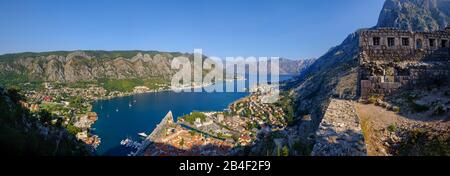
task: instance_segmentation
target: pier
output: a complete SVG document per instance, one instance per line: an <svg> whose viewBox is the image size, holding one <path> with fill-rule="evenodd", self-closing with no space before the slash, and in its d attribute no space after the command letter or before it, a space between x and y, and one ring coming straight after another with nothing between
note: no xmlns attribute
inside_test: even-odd
<svg viewBox="0 0 450 176"><path fill-rule="evenodd" d="M137 156L142 156L148 146L154 142L159 142L161 138L165 133L167 129L168 126L174 124L173 116L171 111L170 110L162 120L152 132L151 134L147 136L147 138L143 141L141 146L138 149L134 155Z"/></svg>

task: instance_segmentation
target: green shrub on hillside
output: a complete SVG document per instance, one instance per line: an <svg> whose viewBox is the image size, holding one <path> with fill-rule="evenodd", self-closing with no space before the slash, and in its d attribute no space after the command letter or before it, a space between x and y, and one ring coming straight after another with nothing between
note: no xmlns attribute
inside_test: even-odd
<svg viewBox="0 0 450 176"><path fill-rule="evenodd" d="M439 135L434 134L428 130L424 129L413 129L415 130L408 131L407 134L408 137L400 142L399 146L395 150L395 154L403 156L450 156L450 138L448 134Z"/></svg>
<svg viewBox="0 0 450 176"><path fill-rule="evenodd" d="M397 131L397 125L396 124L392 124L387 127L388 131L393 132Z"/></svg>
<svg viewBox="0 0 450 176"><path fill-rule="evenodd" d="M206 121L206 117L207 118L205 114L201 112L192 112L191 114L180 117L183 118L185 121L186 122L192 125L193 125L196 119L199 118L202 122Z"/></svg>

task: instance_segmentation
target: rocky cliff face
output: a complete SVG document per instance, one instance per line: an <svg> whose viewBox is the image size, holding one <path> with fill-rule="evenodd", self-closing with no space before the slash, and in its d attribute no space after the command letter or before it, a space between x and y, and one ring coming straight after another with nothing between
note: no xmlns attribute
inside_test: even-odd
<svg viewBox="0 0 450 176"><path fill-rule="evenodd" d="M116 79L142 78L151 77L158 77L167 78L173 74L175 70L171 70L170 65L173 58L182 55L193 59L193 55L177 53L153 52L140 52L136 51L118 52L76 51L78 52L66 52L60 53L56 52L48 53L37 53L31 54L25 53L21 54L5 55L0 60L0 74L6 75L21 76L26 80L38 80L47 81L70 82L96 80L101 78Z"/></svg>
<svg viewBox="0 0 450 176"><path fill-rule="evenodd" d="M359 30L347 37L342 44L330 49L326 54L319 58L295 80L289 83L292 89L291 95L296 99L298 115L311 114L311 119L299 121L298 130L304 134L305 139L313 135L319 125L331 98L336 97L347 99L358 98L357 82L358 74L358 65L357 61L359 50L358 46L359 38ZM375 28L382 27L395 27L414 30L432 30L445 28L450 22L449 13L450 5L449 0L387 0L381 13L378 24Z"/></svg>
<svg viewBox="0 0 450 176"><path fill-rule="evenodd" d="M305 121L300 121L299 129L305 138L313 134L320 122L329 101L330 97L352 98L356 97L357 62L358 44L357 32L348 36L346 40L340 45L331 49L323 56L319 58L308 68L302 73L298 79L289 83L292 87L292 94L296 100L298 114L303 115L310 114L312 118Z"/></svg>
<svg viewBox="0 0 450 176"><path fill-rule="evenodd" d="M171 63L174 58L180 56L184 56L193 59L193 54L185 54L173 52L171 53L165 52L147 51L78 51L74 52L58 52L36 53L29 53L9 54L0 56L0 75L5 79L21 79L16 82L40 81L59 82L66 82L89 81L105 78L110 79L127 79L136 78L143 79L153 77L169 79L177 71L171 69ZM280 59L280 73L283 74L297 75L314 62L314 59L296 60Z"/></svg>
<svg viewBox="0 0 450 176"><path fill-rule="evenodd" d="M445 28L449 24L450 18L450 0L387 0L384 5L383 9L381 12L377 27L393 27L408 30L430 31L434 31Z"/></svg>

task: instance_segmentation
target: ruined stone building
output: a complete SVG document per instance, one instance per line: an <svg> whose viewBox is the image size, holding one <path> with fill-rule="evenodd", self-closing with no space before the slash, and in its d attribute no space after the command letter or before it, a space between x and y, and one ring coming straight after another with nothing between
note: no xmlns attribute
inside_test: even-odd
<svg viewBox="0 0 450 176"><path fill-rule="evenodd" d="M449 82L450 58L450 27L442 31L426 32L418 32L393 29L374 29L361 31L359 45L360 49L359 58L360 71L359 76L359 85L361 97L366 98L373 95L386 95L400 88L420 84L436 84Z"/></svg>

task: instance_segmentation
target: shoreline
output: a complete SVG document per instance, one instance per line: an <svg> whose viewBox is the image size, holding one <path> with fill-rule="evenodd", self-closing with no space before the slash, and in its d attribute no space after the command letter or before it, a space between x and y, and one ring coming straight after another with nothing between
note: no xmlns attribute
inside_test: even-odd
<svg viewBox="0 0 450 176"><path fill-rule="evenodd" d="M218 140L224 142L231 142L225 137L221 137L221 135L210 132L203 128L204 123L211 125L212 124L218 125L217 126L225 129L229 129L229 128L221 126L221 120L217 121L214 118L215 114L225 114L229 112L233 111L233 105L244 101L258 95L261 92L248 92L248 95L235 100L228 104L226 109L218 111L198 111L207 116L210 122L201 122L200 126L197 126L187 123L183 118L180 122L177 116L177 121L175 124L179 125L183 129L187 131L194 131L201 134L205 135L205 138L213 138L214 140ZM140 152L135 153L134 156L142 156L144 152L149 148L151 143L158 143L159 138L154 141L150 138L146 138L142 143L143 144L138 151ZM230 143L234 146L247 142L251 142L251 136L249 141L243 141L244 138L247 137L249 131L241 132L240 130L238 139ZM166 116L159 124L156 128L152 130L151 134L158 133L161 129L159 128L161 124L165 124ZM173 114L170 110L168 114ZM232 150L227 151L232 153ZM191 111L191 115L192 113L195 111ZM259 86L256 88L259 89Z"/></svg>
<svg viewBox="0 0 450 176"><path fill-rule="evenodd" d="M190 90L196 89L203 88L214 85L215 84L206 84L204 85L197 86L183 87L180 92L177 92L170 88L163 89L143 92L130 92L122 94L123 95L111 96L101 97L96 99L92 99L88 101L92 108L91 111L96 113L98 112L93 111L93 104L99 101L105 101L114 100L120 98L131 97L137 95L144 95L154 93L170 92L177 93L181 93L185 92L182 90L189 90L186 92L195 92ZM230 109L228 108L236 101L234 101L227 105L226 104L226 108ZM96 122L94 122L89 129L90 130L94 129L91 127L94 126ZM91 135L99 135L94 133L90 132L88 133ZM220 112L223 112L227 109L221 109ZM151 134L153 133L155 129L154 129L149 133ZM236 79L234 80L226 80L229 81L235 81ZM242 98L235 100L237 101L241 99ZM250 95L246 95L245 97L246 97ZM179 117L175 117L173 118L177 118ZM145 140L141 141L144 142ZM97 151L97 150L98 149L94 150ZM100 144L101 146L101 141Z"/></svg>
<svg viewBox="0 0 450 176"><path fill-rule="evenodd" d="M177 93L179 93L173 90L175 89L168 87L170 88L166 88L159 90L153 90L142 92L119 92L124 94L123 95L109 96L96 98L96 99L89 100L91 104L93 101L106 100L111 100L111 99L124 97L137 95L153 93L165 92L169 92L171 91ZM183 92L183 90L192 89L197 89L215 85L215 83L210 83L212 84L209 84L193 86L192 85L188 87L175 88L176 90L180 90L180 92ZM221 79L220 81L226 82L237 81L245 81L248 79L244 78L238 78L234 79Z"/></svg>
<svg viewBox="0 0 450 176"><path fill-rule="evenodd" d="M177 92L172 89L168 88L170 89L165 89L153 91L142 92L134 93L132 92L125 95L119 96L113 96L111 97L94 100L93 102L97 101L108 100L113 100L116 98L127 97L137 95L143 95L152 93L167 92L171 91L177 93ZM247 99L253 95L253 94L250 90L252 89L246 89L246 91L242 93L246 93L246 95L245 96L232 101L224 108L217 111L219 113L225 113L229 112L233 104L244 100ZM183 90L185 90L203 88L214 85L215 84L205 84L207 85L196 86L184 87L181 91L180 93L183 93ZM149 132L151 134L155 132L155 129L153 129L153 130ZM232 80L225 80L228 81L236 81L236 79ZM180 117L173 117L177 119ZM145 140L141 141L143 142L147 141ZM203 113L207 112L205 111L206 112L201 112ZM245 80L247 79L242 79ZM194 111L189 111L192 112Z"/></svg>

